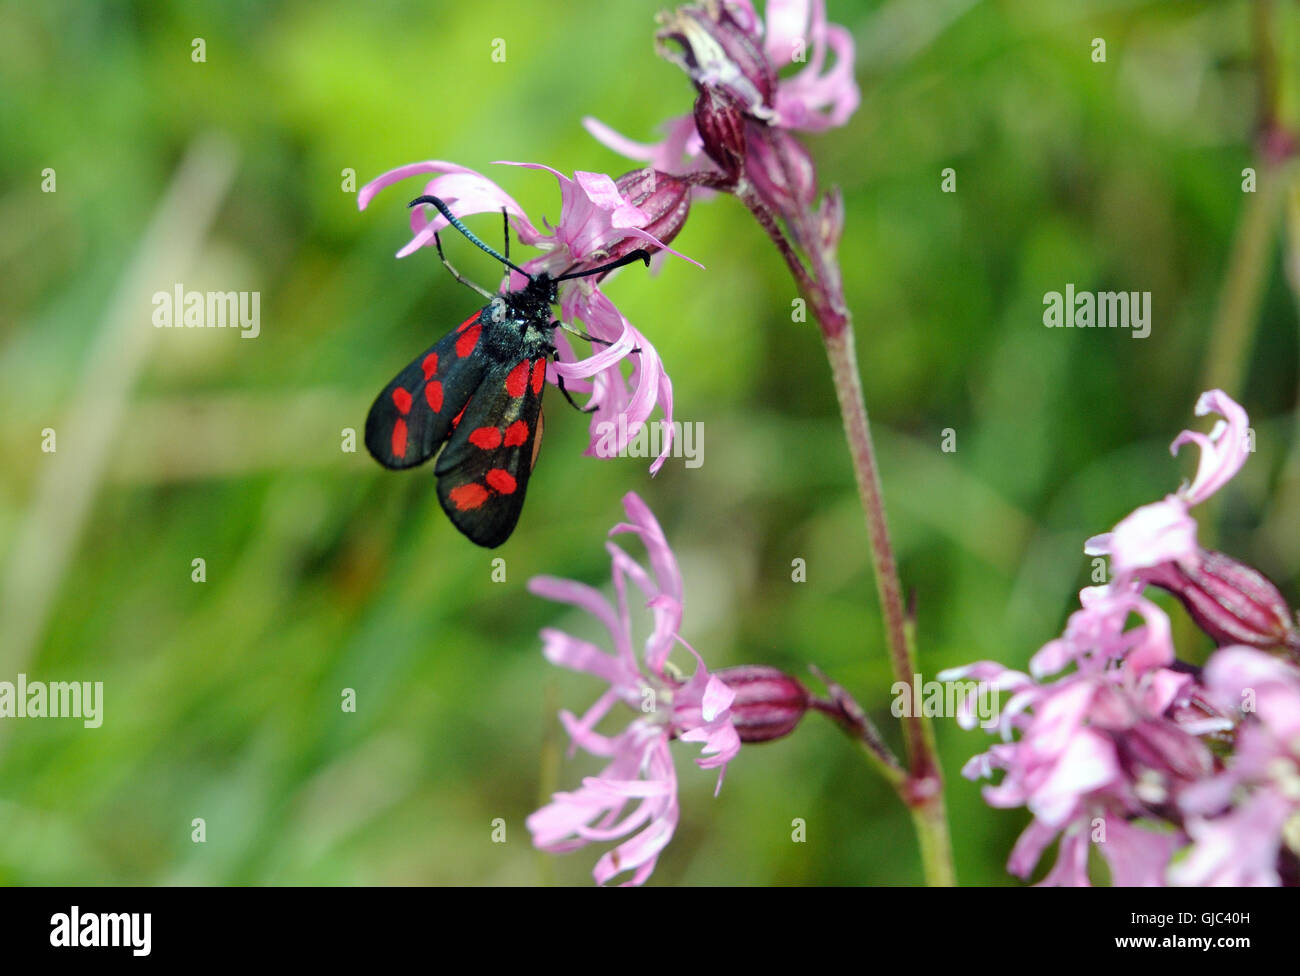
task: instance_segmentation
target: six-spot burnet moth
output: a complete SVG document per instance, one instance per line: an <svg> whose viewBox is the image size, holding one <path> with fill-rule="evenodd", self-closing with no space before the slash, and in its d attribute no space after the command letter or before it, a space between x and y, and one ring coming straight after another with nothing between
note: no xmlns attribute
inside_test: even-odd
<svg viewBox="0 0 1300 976"><path fill-rule="evenodd" d="M440 503L456 528L478 545L495 548L507 540L519 519L528 480L536 461L542 438L541 400L548 358L557 356L552 332L558 325L588 340L592 338L552 318L559 281L601 274L638 260L649 263L649 252L638 249L607 265L555 277L545 272L530 274L509 261L509 228L507 220L504 256L481 241L456 218L441 199L425 195L409 205L430 204L475 245L529 280L523 288L495 295L465 279L446 260L437 234L434 238L438 253L449 273L490 300L486 305L403 369L377 397L367 417L365 437L368 450L385 468L405 470L438 455L434 470Z"/></svg>

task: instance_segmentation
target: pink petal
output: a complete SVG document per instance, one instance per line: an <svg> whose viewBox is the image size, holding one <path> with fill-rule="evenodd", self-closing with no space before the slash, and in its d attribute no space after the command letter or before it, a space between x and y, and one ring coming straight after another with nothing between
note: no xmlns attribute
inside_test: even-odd
<svg viewBox="0 0 1300 976"><path fill-rule="evenodd" d="M773 66L778 69L792 62L796 41L808 42L807 33L809 25L810 5L809 0L768 0L765 8L766 34L764 41L764 50ZM824 19L824 5L821 12Z"/></svg>
<svg viewBox="0 0 1300 976"><path fill-rule="evenodd" d="M1136 675L1152 669L1165 667L1174 662L1175 656L1169 618L1159 607L1147 600L1139 599L1133 608L1144 618L1145 626L1130 632L1138 637L1124 659L1124 666Z"/></svg>
<svg viewBox="0 0 1300 976"><path fill-rule="evenodd" d="M527 589L535 595L558 602L572 605L595 616L617 640L623 632L622 624L607 600L598 590L579 582L548 576L539 576L529 579Z"/></svg>
<svg viewBox="0 0 1300 976"><path fill-rule="evenodd" d="M1059 826L1063 824L1077 804L1080 797L1113 781L1120 773L1113 743L1094 732L1083 730L1073 737L1055 765L1050 776L1031 796L1028 806L1034 815L1045 822Z"/></svg>
<svg viewBox="0 0 1300 976"><path fill-rule="evenodd" d="M547 660L554 664L576 671L594 675L612 685L625 686L628 681L628 671L624 663L593 644L551 628L545 628L540 632L544 642L543 653Z"/></svg>
<svg viewBox="0 0 1300 976"><path fill-rule="evenodd" d="M860 102L860 92L854 77L855 46L851 33L840 25L826 25L823 18L819 29L815 15L812 31L813 59L804 69L792 78L779 81L775 97L777 124L785 128L817 132L845 124L856 110ZM829 72L822 74L827 46L835 53L835 64ZM824 0L817 0L818 9L824 7Z"/></svg>
<svg viewBox="0 0 1300 976"><path fill-rule="evenodd" d="M711 675L703 697L702 713L705 720L711 722L719 715L730 707L735 697L735 692L722 681Z"/></svg>
<svg viewBox="0 0 1300 976"><path fill-rule="evenodd" d="M642 143L629 139L593 117L585 116L581 121L583 125L592 136L604 145L618 153L631 159L649 162L655 159L656 151L660 144Z"/></svg>
<svg viewBox="0 0 1300 976"><path fill-rule="evenodd" d="M662 592L681 600L683 589L683 582L676 559L659 523L651 511L635 492L629 492L623 496L624 509L631 523L625 526L617 526L611 530L611 534L622 531L635 531L640 537L647 550L647 554Z"/></svg>
<svg viewBox="0 0 1300 976"><path fill-rule="evenodd" d="M1175 850L1184 841L1180 833L1158 832L1129 824L1123 817L1112 814L1105 818L1105 839L1096 846L1109 865L1111 876L1111 887L1160 887L1166 884L1165 873Z"/></svg>
<svg viewBox="0 0 1300 976"><path fill-rule="evenodd" d="M601 858L592 872L597 885L602 885L624 871L635 870L631 885L640 885L648 878L656 863L659 854L672 838L676 826L677 816L674 808L670 816L665 816L644 831Z"/></svg>
<svg viewBox="0 0 1300 976"><path fill-rule="evenodd" d="M565 710L560 712L561 722L575 747L579 747L590 754L603 757L616 756L622 745L623 736L613 738L595 733L593 729L619 700L617 689L611 688L602 694L580 719Z"/></svg>
<svg viewBox="0 0 1300 976"><path fill-rule="evenodd" d="M396 168L367 183L358 194L358 207L364 209L379 190L412 176L427 173L440 174L426 184L424 193L442 198L458 217L489 211L505 210L515 216L515 227L522 237L535 231L521 207L495 183L473 170L444 161L425 161ZM431 221L424 206L411 209L409 218L414 238L396 253L400 259L433 242L434 234L449 225L440 212Z"/></svg>
<svg viewBox="0 0 1300 976"><path fill-rule="evenodd" d="M1007 864L1007 871L1026 880L1032 873L1044 850L1057 835L1059 829L1035 819L1023 831L1014 846Z"/></svg>
<svg viewBox="0 0 1300 976"><path fill-rule="evenodd" d="M371 200L379 190L417 174L430 173L474 172L451 162L432 160L403 165L386 172L363 186L358 192L357 201L359 210L365 210Z"/></svg>
<svg viewBox="0 0 1300 976"><path fill-rule="evenodd" d="M1198 504L1213 495L1240 470L1248 456L1249 421L1245 410L1222 391L1215 389L1202 394L1195 407L1196 416L1204 416L1212 412L1220 414L1225 419L1217 422L1210 435L1185 430L1171 443L1171 453L1176 454L1183 443L1194 442L1202 449L1195 478L1191 484L1180 491L1189 506Z"/></svg>
<svg viewBox="0 0 1300 976"><path fill-rule="evenodd" d="M1179 496L1171 495L1162 501L1140 507L1119 523L1109 535L1108 550L1116 574L1124 574L1170 561L1177 561L1186 565L1195 565L1198 555L1196 523L1188 513L1186 503Z"/></svg>
<svg viewBox="0 0 1300 976"><path fill-rule="evenodd" d="M1276 868L1283 827L1296 808L1272 790L1261 790L1236 810L1212 820L1190 819L1186 826L1192 841L1189 855L1170 869L1170 879L1174 884L1200 886L1276 886L1281 883Z"/></svg>
<svg viewBox="0 0 1300 976"><path fill-rule="evenodd" d="M661 452L655 461L651 465L649 471L652 476L656 475L670 455L672 442L674 437L672 384L667 372L661 368L659 372L659 379L658 400L664 416L665 434L662 438ZM696 447L702 452L702 443Z"/></svg>
<svg viewBox="0 0 1300 976"><path fill-rule="evenodd" d="M1089 835L1081 824L1062 834L1059 846L1058 861L1039 886L1078 887L1089 887L1090 883L1087 873L1087 865L1089 846Z"/></svg>

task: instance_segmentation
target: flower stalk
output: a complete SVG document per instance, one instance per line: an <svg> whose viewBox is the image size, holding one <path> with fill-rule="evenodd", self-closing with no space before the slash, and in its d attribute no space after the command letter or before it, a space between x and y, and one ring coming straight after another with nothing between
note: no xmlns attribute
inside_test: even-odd
<svg viewBox="0 0 1300 976"><path fill-rule="evenodd" d="M844 29L824 22L824 8L817 8L803 27L807 37L822 38L836 54L836 67L825 72L825 48L817 52L808 68L793 77L778 76L804 39L770 16L765 33L756 23L751 8L724 4L713 6L686 5L666 19L658 38L662 54L686 70L698 92L692 116L702 152L718 166L709 185L733 193L754 216L786 261L797 287L819 327L827 355L865 519L890 663L896 681L912 685L916 670L914 642L909 636L902 589L888 529L882 490L837 253L844 222L843 198L833 189L818 204L819 190L813 158L790 130L818 131L845 122L858 103L858 91L852 80L852 40ZM861 734L866 726L846 724L912 812L919 836L926 881L931 884L953 884L953 872L943 795L943 781L928 717L917 713L902 718L907 770L902 775L877 736Z"/></svg>
<svg viewBox="0 0 1300 976"><path fill-rule="evenodd" d="M854 45L850 31L826 20L825 4L767 3L765 24L747 0L689 3L661 17L656 42L659 53L689 75L697 94L692 113L669 122L663 142L649 146L632 142L596 120L586 119L587 129L608 146L691 184L698 194L731 193L750 211L786 261L799 292L818 325L827 354L865 520L891 667L896 681L912 686L916 673L915 650L888 528L883 496L837 253L845 216L843 198L835 188L820 193L814 161L794 132L818 132L847 123L861 99L853 77ZM919 713L901 720L907 763L898 762L861 709L841 690L829 683L831 700L811 699L808 706L831 716L859 743L868 758L912 812L920 842L925 878L931 885L955 882L940 772L930 719Z"/></svg>
<svg viewBox="0 0 1300 976"><path fill-rule="evenodd" d="M827 355L865 521L890 661L895 679L911 686L916 671L915 642L909 636L902 589L888 528L881 482L855 349L855 337L842 288L842 278L835 253L840 228L825 229L818 214L807 206L791 213L788 218L795 237L803 243L812 267L810 272L772 214L742 178L735 192L776 243L819 327ZM920 844L925 877L930 885L952 885L955 880L943 793L942 774L935 749L932 725L924 714L912 714L901 719L907 760L906 777L887 776L911 811ZM779 142L776 149L789 186L795 179Z"/></svg>

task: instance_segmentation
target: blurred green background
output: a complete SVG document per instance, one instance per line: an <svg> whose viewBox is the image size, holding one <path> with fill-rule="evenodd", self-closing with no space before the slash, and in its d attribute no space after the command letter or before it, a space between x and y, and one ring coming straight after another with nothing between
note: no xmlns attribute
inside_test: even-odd
<svg viewBox="0 0 1300 976"><path fill-rule="evenodd" d="M543 572L609 585L603 537L632 489L658 514L688 582L684 636L715 666L765 662L801 674L813 662L851 689L897 745L874 581L826 364L814 326L790 323L791 284L783 264L735 200L698 203L676 245L708 269L670 260L659 276L623 273L609 293L661 352L673 378L677 418L704 423L704 465L673 460L652 480L643 459L585 459L586 421L551 394L545 446L519 529L501 551L478 550L440 513L430 469L394 475L339 445L395 371L477 306L426 251L397 262L418 180L381 194L364 214L340 184L351 167L359 185L397 164L438 157L487 171L537 217L559 218L551 176L489 165L502 158L617 174L633 167L584 133L588 113L639 140L692 104L687 78L652 52L656 0L609 3L61 2L0 4L0 450L0 679L104 681L105 723L93 731L74 721L0 721L0 882L584 884L601 847L554 859L533 852L522 820L551 789L575 786L595 761L558 759L557 708L583 711L601 689L542 660L537 629L552 624L592 634L589 622L527 594L525 580ZM1082 540L1174 488L1195 462L1166 453L1210 376L1251 411L1258 454L1203 518L1225 550L1256 563L1296 596L1300 468L1295 422L1297 306L1285 273L1284 168L1256 195L1241 192L1261 113L1258 6L1279 60L1278 110L1294 122L1295 5L1239 2L830 2L830 17L854 31L863 104L849 126L810 140L824 182L843 186L849 215L841 254L903 580L917 598L922 674L985 657L1019 666L1060 628L1088 574ZM910 818L838 731L815 714L790 739L741 751L720 794L677 745L683 820L651 883L915 883L921 878ZM1008 884L1003 864L1027 814L988 809L958 769L989 737L937 721L960 881ZM261 336L252 342L226 330L154 330L149 296L180 281L189 289L261 291ZM1152 335L1044 329L1043 293L1075 287L1152 291ZM489 260L458 242L452 259L476 280L494 280ZM1173 608L1186 658L1206 653ZM957 193L939 192L942 168L956 169ZM356 688L358 712L340 712L342 688ZM40 451L43 428L57 430L57 454ZM807 843L791 843L791 819L807 821ZM506 558L507 582L491 582L493 557ZM793 558L807 560L807 583L791 582ZM193 818L206 819L207 843L191 842ZM1107 62L1091 61L1093 37L1107 40ZM939 451L944 428L956 430L956 453ZM490 842L495 817L506 822L508 843ZM190 581L194 558L206 559L207 582ZM491 61L493 38L506 39L506 62ZM206 41L206 63L190 60L194 37Z"/></svg>

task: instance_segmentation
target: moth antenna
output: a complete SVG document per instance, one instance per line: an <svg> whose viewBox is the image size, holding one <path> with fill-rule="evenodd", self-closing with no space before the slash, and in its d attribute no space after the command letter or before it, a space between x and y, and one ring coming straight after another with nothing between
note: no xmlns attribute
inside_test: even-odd
<svg viewBox="0 0 1300 976"><path fill-rule="evenodd" d="M407 207L413 207L422 204L431 204L448 220L449 224L465 236L468 240L506 266L532 281L533 277L528 273L474 235L450 210L446 203L436 197L429 195L423 195L413 200Z"/></svg>
<svg viewBox="0 0 1300 976"><path fill-rule="evenodd" d="M617 260L590 270L563 275L552 280L557 282L596 275L619 268L639 260L643 262L648 268L651 257L649 252L643 249L638 249Z"/></svg>

